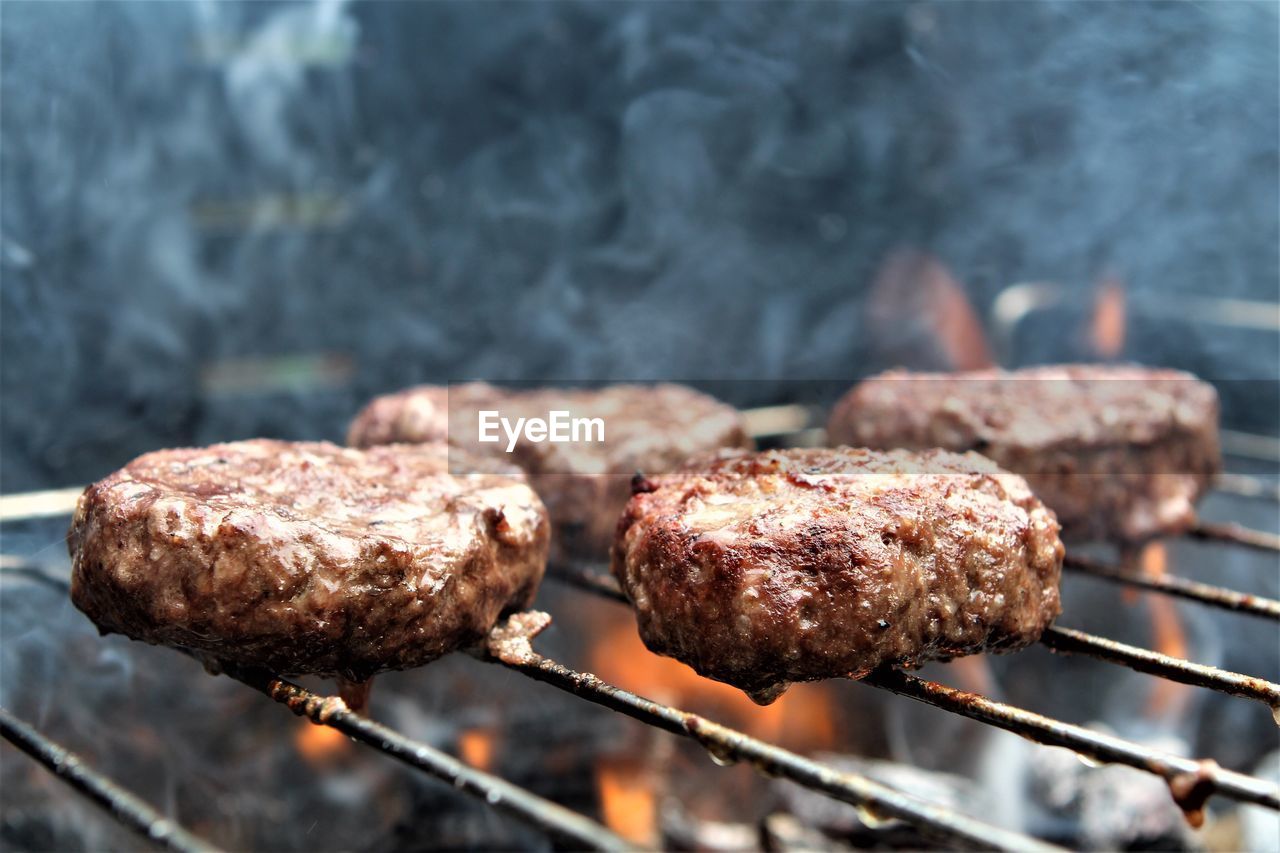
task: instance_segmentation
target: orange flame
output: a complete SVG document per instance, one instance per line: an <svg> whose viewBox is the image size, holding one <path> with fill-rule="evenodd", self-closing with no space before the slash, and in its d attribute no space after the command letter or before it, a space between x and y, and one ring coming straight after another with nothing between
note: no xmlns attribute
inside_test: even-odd
<svg viewBox="0 0 1280 853"><path fill-rule="evenodd" d="M1188 654L1187 640L1173 600L1165 596L1151 595L1148 600L1152 622L1153 646L1157 652L1185 660ZM1188 687L1166 679L1158 679L1147 700L1147 715L1152 718L1158 718L1177 713L1181 710ZM1163 577L1167 570L1168 556L1164 543L1154 542L1146 546L1141 555L1141 570L1151 578Z"/></svg>
<svg viewBox="0 0 1280 853"><path fill-rule="evenodd" d="M720 719L755 736L801 751L833 747L837 738L835 714L828 687L817 683L795 685L770 706L759 706L737 688L701 677L683 663L650 653L640 640L633 623L622 621L600 626L600 639L593 651L591 668L605 679L631 691L663 703L686 708Z"/></svg>
<svg viewBox="0 0 1280 853"><path fill-rule="evenodd" d="M625 839L642 846L653 847L657 841L656 785L652 774L640 762L605 758L598 763L596 780L603 821L611 829Z"/></svg>
<svg viewBox="0 0 1280 853"><path fill-rule="evenodd" d="M294 737L294 744L299 753L312 765L323 765L350 750L350 743L346 736L337 730L326 725L312 723L308 720L303 720Z"/></svg>
<svg viewBox="0 0 1280 853"><path fill-rule="evenodd" d="M1092 319L1090 326L1090 343L1093 350L1097 355L1105 359L1113 359L1118 357L1124 349L1126 334L1126 292L1123 284L1118 278L1108 277L1101 282L1096 291Z"/></svg>
<svg viewBox="0 0 1280 853"><path fill-rule="evenodd" d="M474 728L465 730L459 735L458 748L460 756L466 763L478 769L486 771L492 768L495 743L496 738L494 732L487 728Z"/></svg>

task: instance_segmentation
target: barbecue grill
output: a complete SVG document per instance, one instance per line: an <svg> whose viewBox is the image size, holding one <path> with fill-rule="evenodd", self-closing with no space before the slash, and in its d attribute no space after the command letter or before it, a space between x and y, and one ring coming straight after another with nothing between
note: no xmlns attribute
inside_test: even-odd
<svg viewBox="0 0 1280 853"><path fill-rule="evenodd" d="M145 3L6 3L1 17L2 160L0 495L0 850L134 849L140 837L170 849L442 849L655 846L718 850L962 845L1011 849L1196 845L1222 850L1280 838L1280 738L1261 702L1280 720L1280 342L1276 4L703 3ZM851 379L896 367L933 371L1127 359L1199 375L1219 389L1227 460L1196 529L1136 551L1070 546L1063 578L1064 616L1036 647L795 687L767 708L646 649L603 564L552 564L532 612L511 616L481 645L415 670L380 674L372 714L346 704L317 679L237 668L203 679L193 658L98 633L68 599L64 530L79 489L32 491L93 480L141 452L248 437L336 439L370 396L452 376L522 384L683 379L744 411L762 447L823 446L826 407Z"/></svg>
<svg viewBox="0 0 1280 853"><path fill-rule="evenodd" d="M508 669L648 725L700 743L717 763L747 762L764 775L786 779L831 798L854 805L867 820L897 819L944 844L1005 849L1052 849L1050 845L855 773L843 772L692 712L657 702L614 685L589 672L572 669L536 651L535 636L552 621L550 615L536 611L513 615L469 654L478 661ZM1280 786L1220 767L1212 758L1191 759L890 668L872 674L861 683L1019 734L1034 743L1068 748L1088 761L1126 765L1164 779L1174 800L1194 824L1201 818L1206 802L1215 795L1280 811ZM230 669L227 674L318 725L327 726L372 749L440 779L568 845L596 849L628 849L636 846L597 822L352 711L338 697L320 695L290 681L262 671ZM181 851L211 850L211 845L166 817L8 711L0 709L0 733L125 825L162 846ZM1280 684L1252 675L1200 664L1069 628L1053 627L1040 642L1055 653L1085 656L1164 679L1267 704L1280 724ZM1234 612L1237 618L1280 620L1280 601L1176 577L1144 575L1125 558L1118 563L1071 555L1064 565L1070 572ZM804 408L777 407L748 413L758 438L781 443L806 443L815 438ZM1202 523L1184 535L1219 546L1280 554L1280 536L1231 524ZM615 583L599 566L561 565L548 570L548 579L612 602L625 601ZM4 497L0 517L4 521L65 511L78 490ZM1271 482L1231 474L1217 484L1222 491L1261 500L1276 500ZM2 568L65 589L65 579L12 560Z"/></svg>

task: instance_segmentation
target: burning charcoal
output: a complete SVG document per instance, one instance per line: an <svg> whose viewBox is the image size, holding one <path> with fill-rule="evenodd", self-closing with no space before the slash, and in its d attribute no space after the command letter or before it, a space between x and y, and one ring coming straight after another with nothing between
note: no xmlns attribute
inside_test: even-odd
<svg viewBox="0 0 1280 853"><path fill-rule="evenodd" d="M1183 813L1171 798L1168 787L1161 778L1132 768L1116 765L1090 766L1071 750L1052 748L1035 751L1031 757L1029 792L1033 802L1047 811L1041 826L1032 826L1032 830L1087 849L1134 849L1199 850L1203 848ZM1181 753L1177 745L1163 744L1169 751Z"/></svg>
<svg viewBox="0 0 1280 853"><path fill-rule="evenodd" d="M860 846L873 843L899 847L918 848L931 845L931 841L914 827L892 818L879 816L870 810L834 800L816 792L783 782L777 782L776 788L786 810L804 826L816 829L825 835ZM814 759L843 772L859 774L926 800L966 814L991 814L996 810L983 791L969 779L956 775L925 770L897 762L867 759L837 754L818 754Z"/></svg>

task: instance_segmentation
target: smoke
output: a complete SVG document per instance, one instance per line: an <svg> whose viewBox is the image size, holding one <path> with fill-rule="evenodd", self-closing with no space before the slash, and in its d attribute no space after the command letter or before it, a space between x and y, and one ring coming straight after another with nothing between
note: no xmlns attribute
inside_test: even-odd
<svg viewBox="0 0 1280 853"><path fill-rule="evenodd" d="M1277 12L1274 4L882 3L406 4L8 3L0 27L4 99L0 128L4 490L85 481L152 447L258 434L337 438L364 396L412 381L456 379L634 378L783 379L853 377L887 364L863 332L863 294L885 256L903 246L933 253L965 286L981 312L1013 281L1054 280L1085 290L1104 273L1116 273L1137 295L1179 293L1275 299L1277 280ZM221 394L199 387L200 371L224 359L332 353L351 358L355 378L309 392ZM1182 362L1210 376L1272 369L1272 338L1246 353L1225 334L1149 343L1139 359ZM1063 357L1066 341L1049 344L1036 357Z"/></svg>

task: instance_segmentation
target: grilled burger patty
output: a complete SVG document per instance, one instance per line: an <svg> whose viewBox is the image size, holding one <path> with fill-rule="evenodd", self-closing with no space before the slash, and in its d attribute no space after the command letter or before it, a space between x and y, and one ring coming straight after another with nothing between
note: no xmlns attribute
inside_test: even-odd
<svg viewBox="0 0 1280 853"><path fill-rule="evenodd" d="M856 385L834 408L827 427L831 443L883 448L976 450L1006 469L1025 476L1037 495L1055 511L1068 539L1134 542L1188 528L1195 520L1194 505L1220 469L1217 395L1212 386L1186 373L1129 366L1070 365L1032 368L1013 372L987 371L952 374L889 372Z"/></svg>
<svg viewBox="0 0 1280 853"><path fill-rule="evenodd" d="M377 397L360 411L349 427L347 441L350 447L364 448L393 443L447 442L448 438L449 389L444 386L423 385L396 394Z"/></svg>
<svg viewBox="0 0 1280 853"><path fill-rule="evenodd" d="M328 444L255 440L146 454L86 490L79 501L68 540L73 562L72 599L106 633L119 632L137 640L189 648L211 663L223 661L260 666L284 674L315 673L362 681L379 671L417 666L483 637L504 610L527 607L544 572L550 531L544 507L517 471L461 477L448 474L445 445L398 446L359 451Z"/></svg>
<svg viewBox="0 0 1280 853"><path fill-rule="evenodd" d="M597 389L544 388L528 390L501 389L480 382L448 388L452 442L472 451L509 460L523 469L550 512L556 546L560 555L603 559L609 550L617 520L630 494L629 480L637 470L653 473L668 471L692 455L724 447L751 447L741 413L709 396L677 384L642 385L620 384ZM444 388L424 386L374 400L354 423L348 440L357 446L387 441L416 441L426 434L436 434L417 414L436 407ZM493 409L512 422L519 418L546 418L551 410L567 411L572 418L598 418L604 422L604 442L538 443L520 440L509 455L505 435L496 443L479 443L477 417L480 409Z"/></svg>
<svg viewBox="0 0 1280 853"><path fill-rule="evenodd" d="M683 660L701 674L741 687L759 702L771 702L791 682L842 676L861 677L882 664L912 665L987 650L1008 651L1033 643L1060 612L1058 585L1063 553L1054 514L1032 495L1025 481L975 454L887 452L839 448L771 451L757 454L726 451L716 457L696 460L667 475L641 480L617 527L611 569L636 610L642 639L651 650Z"/></svg>

